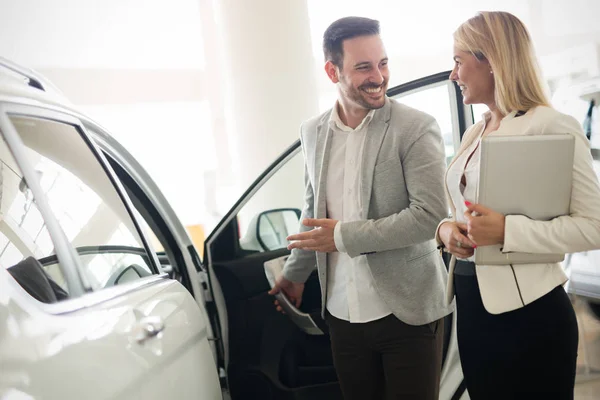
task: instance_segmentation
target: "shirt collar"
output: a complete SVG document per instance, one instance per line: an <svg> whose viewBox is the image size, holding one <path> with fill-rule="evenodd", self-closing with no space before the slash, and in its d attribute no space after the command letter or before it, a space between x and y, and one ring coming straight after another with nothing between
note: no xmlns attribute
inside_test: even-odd
<svg viewBox="0 0 600 400"><path fill-rule="evenodd" d="M358 126L354 129L351 128L344 124L341 119L338 112L339 103L336 101L330 116L329 123L330 128L346 132L351 132L358 131L362 129L367 127L372 119L376 110L374 109L370 110L368 113Z"/></svg>

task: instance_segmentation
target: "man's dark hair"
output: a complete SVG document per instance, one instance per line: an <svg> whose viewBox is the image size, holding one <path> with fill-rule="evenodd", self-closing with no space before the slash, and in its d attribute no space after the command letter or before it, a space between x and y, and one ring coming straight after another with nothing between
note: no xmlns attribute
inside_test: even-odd
<svg viewBox="0 0 600 400"><path fill-rule="evenodd" d="M379 21L362 17L346 17L335 21L327 28L323 36L323 48L325 61L330 61L339 68L342 69L343 59L343 44L344 40L351 39L360 36L378 35L380 32Z"/></svg>

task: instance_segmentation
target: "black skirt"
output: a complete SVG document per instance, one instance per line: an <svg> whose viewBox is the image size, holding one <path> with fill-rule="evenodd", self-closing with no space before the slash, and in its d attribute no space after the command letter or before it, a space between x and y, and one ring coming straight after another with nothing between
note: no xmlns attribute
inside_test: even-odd
<svg viewBox="0 0 600 400"><path fill-rule="evenodd" d="M568 297L562 286L557 287L544 296L520 309L496 315L488 313L483 306L476 275L465 273L474 269L474 263L458 261L454 280L457 309L457 332L460 357L466 384L471 399L573 399L575 381L578 340L578 328L575 313Z"/></svg>

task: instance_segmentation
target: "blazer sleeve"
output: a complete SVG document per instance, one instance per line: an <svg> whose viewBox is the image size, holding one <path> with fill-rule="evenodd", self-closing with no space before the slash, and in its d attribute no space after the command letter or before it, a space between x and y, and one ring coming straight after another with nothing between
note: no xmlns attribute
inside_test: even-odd
<svg viewBox="0 0 600 400"><path fill-rule="evenodd" d="M435 120L430 118L417 121L409 128L418 132L414 141L408 148L401 157L404 176L409 199L409 206L399 212L383 218L348 222L341 223L340 229L347 254L352 257L367 253L386 251L402 248L433 239L436 228L440 220L447 216L447 208L443 180L445 165L445 159L443 143L439 127Z"/></svg>
<svg viewBox="0 0 600 400"><path fill-rule="evenodd" d="M532 220L525 216L509 215L505 217L505 231L503 252L560 253L571 253L591 250L600 248L600 188L597 177L594 171L589 142L585 137L579 123L573 117L561 114L544 128L549 132L559 132L570 133L575 136L575 143L572 186L569 215L561 216L549 221L540 221Z"/></svg>
<svg viewBox="0 0 600 400"><path fill-rule="evenodd" d="M316 253L313 251L309 251L301 249L293 249L290 256L287 260L283 270L283 276L290 281L300 283L305 282L316 267ZM301 135L301 139L304 158L304 182L305 186L304 203L299 225L299 232L304 232L312 229L312 227L306 227L301 222L306 218L314 218L314 192L306 164L307 160L306 153L306 144Z"/></svg>

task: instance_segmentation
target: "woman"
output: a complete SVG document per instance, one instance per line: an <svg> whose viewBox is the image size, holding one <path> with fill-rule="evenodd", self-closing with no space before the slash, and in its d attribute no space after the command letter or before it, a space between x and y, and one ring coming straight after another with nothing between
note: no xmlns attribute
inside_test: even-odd
<svg viewBox="0 0 600 400"><path fill-rule="evenodd" d="M520 20L507 12L481 12L461 25L454 34L454 55L455 65L450 77L461 89L465 104L485 104L489 109L480 121L465 132L461 146L446 172L446 188L454 218L441 221L436 234L439 244L452 254L448 291L456 295L459 351L466 383L471 399L513 399L517 398L572 399L575 378L578 337L577 321L569 299L562 286L568 280L559 264L498 265L494 266L475 265L473 254L477 246L502 244L504 252L555 253L570 253L600 248L600 188L592 166L589 144L576 120L551 108L542 86L529 34ZM530 135L568 133L575 137L575 148L570 213L549 221L535 221L523 216L501 214L475 203L477 195L481 138L490 135Z"/></svg>

